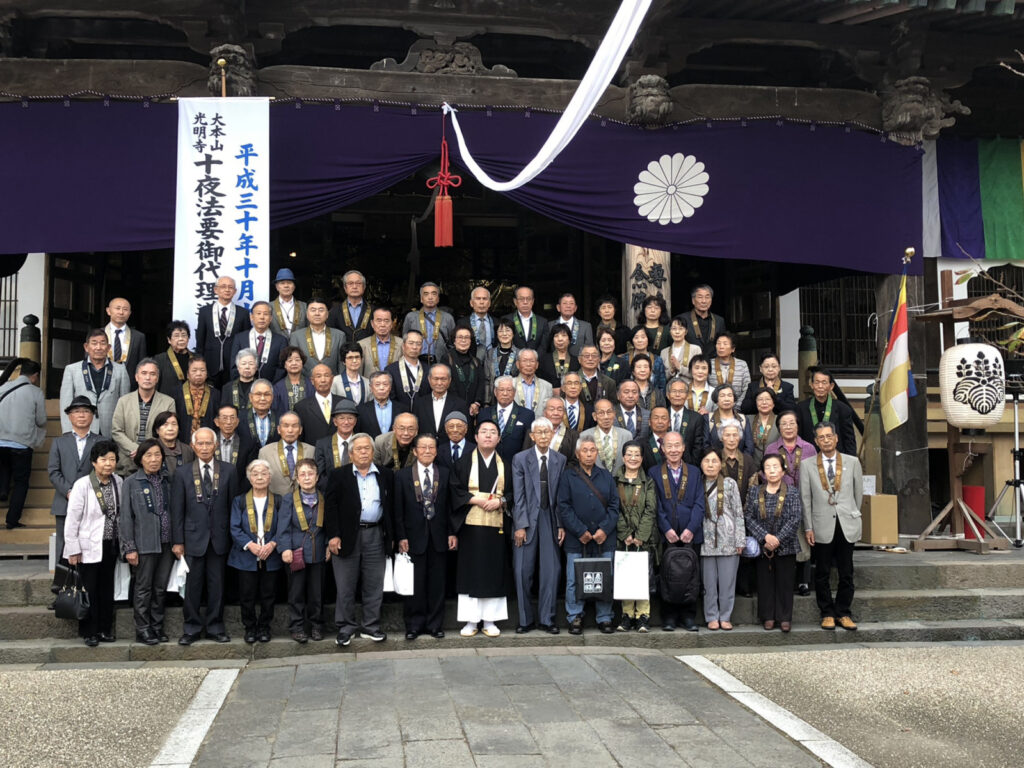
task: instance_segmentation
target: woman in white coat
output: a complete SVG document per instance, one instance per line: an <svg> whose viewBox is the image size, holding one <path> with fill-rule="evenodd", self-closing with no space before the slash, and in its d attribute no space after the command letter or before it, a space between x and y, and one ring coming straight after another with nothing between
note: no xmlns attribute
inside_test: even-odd
<svg viewBox="0 0 1024 768"><path fill-rule="evenodd" d="M79 631L87 646L94 647L100 642L114 642L113 623L114 574L118 555L117 533L122 479L114 474L117 464L117 447L111 440L101 440L92 445L90 455L93 471L75 482L69 495L65 528L64 556L72 566L78 566L82 582L90 600L89 614L79 622Z"/></svg>

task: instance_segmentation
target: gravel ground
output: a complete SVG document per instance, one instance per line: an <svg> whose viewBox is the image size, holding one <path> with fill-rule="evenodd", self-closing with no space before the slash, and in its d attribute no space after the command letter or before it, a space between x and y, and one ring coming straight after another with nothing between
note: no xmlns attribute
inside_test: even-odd
<svg viewBox="0 0 1024 768"><path fill-rule="evenodd" d="M959 764L987 768L1022 765L1021 729L1024 724L1024 646L947 646L932 648L879 648L781 653L741 653L709 657L740 680L846 746L878 768L925 768Z"/></svg>
<svg viewBox="0 0 1024 768"><path fill-rule="evenodd" d="M0 672L0 766L24 768L61 766L132 767L148 765L188 705L206 674L206 669L90 670Z"/></svg>

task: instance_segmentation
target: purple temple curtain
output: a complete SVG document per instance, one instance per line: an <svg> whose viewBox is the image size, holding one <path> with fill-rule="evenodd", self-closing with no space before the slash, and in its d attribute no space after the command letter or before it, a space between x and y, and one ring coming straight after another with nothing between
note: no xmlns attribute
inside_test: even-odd
<svg viewBox="0 0 1024 768"><path fill-rule="evenodd" d="M921 247L921 153L855 130L753 121L645 130L592 118L558 159L536 179L508 196L543 215L608 238L690 255L829 265L883 273L896 272L905 246ZM0 104L0 174L6 193L0 212L0 252L134 250L169 247L173 244L176 132L176 105L112 102ZM438 109L282 104L271 107L271 226L279 227L322 215L382 191L439 157L441 121ZM470 150L490 175L510 179L539 149L558 116L545 113L498 110L460 113ZM636 185L651 162L660 164L646 176L644 215L634 201ZM665 224L647 220L651 210L664 213ZM449 130L453 162L459 163L458 149ZM681 202L662 207L665 196Z"/></svg>

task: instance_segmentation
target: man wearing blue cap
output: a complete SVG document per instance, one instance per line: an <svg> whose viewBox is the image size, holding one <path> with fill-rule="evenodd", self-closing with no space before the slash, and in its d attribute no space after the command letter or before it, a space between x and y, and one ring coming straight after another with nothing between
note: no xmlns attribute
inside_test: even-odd
<svg viewBox="0 0 1024 768"><path fill-rule="evenodd" d="M283 336L288 339L293 331L305 327L307 323L306 316L307 306L305 302L299 301L294 298L295 287L295 278L292 270L285 268L280 268L277 273L275 279L275 288L279 294L271 304L271 328L273 332Z"/></svg>

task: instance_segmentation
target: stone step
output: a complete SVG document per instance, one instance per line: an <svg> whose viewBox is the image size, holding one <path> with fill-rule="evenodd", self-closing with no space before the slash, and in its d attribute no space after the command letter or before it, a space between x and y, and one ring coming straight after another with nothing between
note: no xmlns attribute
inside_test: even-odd
<svg viewBox="0 0 1024 768"><path fill-rule="evenodd" d="M984 555L962 552L930 553L922 558L919 553L895 554L859 549L854 555L855 581L858 591L862 589L937 589L945 588L964 589L995 587L1012 587L1024 585L1024 552L1017 550L1002 551Z"/></svg>
<svg viewBox="0 0 1024 768"><path fill-rule="evenodd" d="M387 651L415 651L443 649L479 650L501 648L548 646L611 648L645 648L685 652L697 649L740 647L770 647L898 642L1003 641L1024 639L1024 620L975 620L971 621L938 621L864 622L856 632L820 630L817 626L796 626L788 635L776 630L769 632L755 626L739 626L731 632L711 631L666 633L658 629L646 634L631 632L606 635L588 627L581 636L573 636L564 631L556 636L535 632L519 636L509 629L496 639L481 635L462 639L456 630L439 641L425 635L412 642L404 640L404 634L392 633L381 644L356 637L347 648L338 648L330 634L321 642L301 645L284 636L276 636L268 643L246 644L235 634L229 643L219 644L205 639L185 648L173 642L156 646L148 646L134 642L134 637L92 648L86 647L80 639L58 638L35 640L0 641L0 664L131 662L230 659L265 659L321 654L346 654Z"/></svg>
<svg viewBox="0 0 1024 768"><path fill-rule="evenodd" d="M876 622L999 619L1024 619L1024 588L992 588L971 590L865 590L857 593L854 606L855 619ZM74 623L58 619L43 605L0 607L0 640L29 640L39 638L74 637L78 628ZM389 595L382 609L382 627L387 632L405 634L401 602ZM794 603L794 624L817 626L820 617L814 598L796 596ZM757 624L757 600L738 596L732 619L735 625ZM115 610L116 635L126 637L134 633L132 610L126 605L119 605ZM182 631L182 608L170 605L166 610L165 627L169 635L178 636ZM242 634L239 606L229 604L225 609L225 623L230 634ZM288 610L286 603L278 603L272 628L277 634L287 634ZM456 601L450 600L446 606L446 630L458 630ZM47 604L53 599L45 587L39 592L38 584L31 597ZM652 626L660 626L659 604L656 599L652 608ZM555 615L564 624L564 607L560 602ZM516 616L515 600L509 600L509 616ZM325 607L325 615L333 618L334 604ZM516 622L512 619L505 624L513 630Z"/></svg>
<svg viewBox="0 0 1024 768"><path fill-rule="evenodd" d="M21 548L13 547L16 551L9 553L16 555L31 555L40 554L45 556L48 551L49 536L53 531L52 523L44 527L27 527L10 530L0 527L0 545L7 549L12 545L25 545Z"/></svg>

